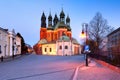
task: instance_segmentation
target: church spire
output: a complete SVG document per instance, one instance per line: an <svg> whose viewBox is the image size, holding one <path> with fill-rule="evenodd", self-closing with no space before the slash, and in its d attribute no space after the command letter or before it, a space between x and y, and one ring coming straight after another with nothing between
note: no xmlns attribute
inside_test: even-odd
<svg viewBox="0 0 120 80"><path fill-rule="evenodd" d="M65 15L62 7L62 10L60 14L60 21L63 22L65 21Z"/></svg>
<svg viewBox="0 0 120 80"><path fill-rule="evenodd" d="M53 21L54 22L54 26L57 24L58 20L57 14L56 13Z"/></svg>
<svg viewBox="0 0 120 80"><path fill-rule="evenodd" d="M67 15L66 22L67 26L70 26L70 20L69 15Z"/></svg>
<svg viewBox="0 0 120 80"><path fill-rule="evenodd" d="M48 27L52 26L52 19L51 12L49 13L48 22Z"/></svg>
<svg viewBox="0 0 120 80"><path fill-rule="evenodd" d="M46 17L43 11L41 18L41 27L46 28Z"/></svg>

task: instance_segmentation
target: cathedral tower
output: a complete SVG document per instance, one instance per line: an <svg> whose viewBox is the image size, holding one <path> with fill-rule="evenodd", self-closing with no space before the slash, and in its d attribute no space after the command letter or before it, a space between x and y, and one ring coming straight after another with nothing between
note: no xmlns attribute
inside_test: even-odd
<svg viewBox="0 0 120 80"><path fill-rule="evenodd" d="M52 19L51 12L48 17L48 22L47 35L47 40L48 42L52 42L53 40L53 30L52 23Z"/></svg>
<svg viewBox="0 0 120 80"><path fill-rule="evenodd" d="M72 33L71 32L70 23L70 19L68 15L66 19L66 24L68 28L67 35L71 40Z"/></svg>
<svg viewBox="0 0 120 80"><path fill-rule="evenodd" d="M54 25L55 26L58 22L58 18L56 13L53 21Z"/></svg>
<svg viewBox="0 0 120 80"><path fill-rule="evenodd" d="M40 41L42 39L46 39L47 35L46 37L46 30L47 32L46 25L46 17L43 11L41 18L41 22L40 35Z"/></svg>
<svg viewBox="0 0 120 80"><path fill-rule="evenodd" d="M63 11L63 8L60 14L60 21L63 22L65 21L65 15Z"/></svg>

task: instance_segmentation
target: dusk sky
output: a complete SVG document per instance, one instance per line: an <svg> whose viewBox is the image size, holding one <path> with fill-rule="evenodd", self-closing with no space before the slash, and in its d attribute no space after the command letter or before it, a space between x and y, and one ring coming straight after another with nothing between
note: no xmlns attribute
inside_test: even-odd
<svg viewBox="0 0 120 80"><path fill-rule="evenodd" d="M116 28L120 27L120 0L0 0L0 27L4 28L8 28L10 30L15 29L15 32L20 32L21 34L24 38L26 43L30 44L32 46L38 42L40 38L39 37L40 28L41 22L41 16L43 12L43 10L47 18L49 14L51 11L53 18L56 12L57 14L58 18L61 11L62 7L63 8L65 15L69 14L71 21L70 26L71 24L72 32L72 37L76 38L80 43L80 38L79 36L81 32L81 27L82 23L89 23L91 19L95 16L96 12L100 12L105 19L107 19L108 23L108 25L113 26L116 30Z"/></svg>

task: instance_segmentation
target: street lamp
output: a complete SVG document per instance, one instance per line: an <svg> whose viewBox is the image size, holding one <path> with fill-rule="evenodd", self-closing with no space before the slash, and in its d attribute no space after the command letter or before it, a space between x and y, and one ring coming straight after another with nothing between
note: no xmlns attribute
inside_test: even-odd
<svg viewBox="0 0 120 80"><path fill-rule="evenodd" d="M86 39L85 46L84 50L85 54L86 66L88 66L88 55L89 47L87 42L88 40L88 30L87 32L88 24L87 23L83 23L82 26L82 30L81 37L87 38ZM85 26L85 31L84 29Z"/></svg>

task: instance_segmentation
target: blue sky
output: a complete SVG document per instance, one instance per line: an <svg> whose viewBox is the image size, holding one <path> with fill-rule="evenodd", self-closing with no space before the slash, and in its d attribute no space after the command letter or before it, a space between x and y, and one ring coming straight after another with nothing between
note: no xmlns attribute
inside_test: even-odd
<svg viewBox="0 0 120 80"><path fill-rule="evenodd" d="M66 15L66 17L68 13L71 19L71 22L72 34L73 32L72 36L78 40L79 41L80 41L80 37L79 36L81 32L81 27L82 23L89 23L90 20L95 16L96 12L101 12L104 18L108 20L108 25L113 26L116 30L116 28L120 27L120 21L119 23L120 15L120 0L0 0L0 27L7 28L10 30L15 29L16 32L20 32L24 38L26 43L33 45L38 42L39 38L40 26L41 22L40 21L43 10L44 11L46 16L48 17L50 11L51 11L53 18L56 12L59 17L59 15L63 6L63 9Z"/></svg>

